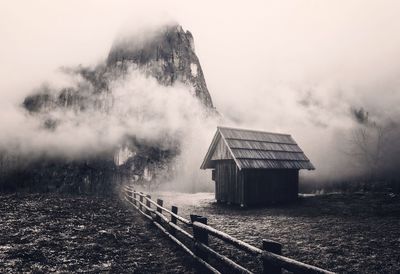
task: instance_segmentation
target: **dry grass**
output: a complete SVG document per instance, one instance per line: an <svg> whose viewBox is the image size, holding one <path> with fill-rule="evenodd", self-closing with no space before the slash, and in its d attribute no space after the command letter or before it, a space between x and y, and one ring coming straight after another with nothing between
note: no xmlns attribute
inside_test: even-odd
<svg viewBox="0 0 400 274"><path fill-rule="evenodd" d="M76 273L166 273L172 269L178 273L191 273L190 258L167 239L136 212L129 209L116 199L109 199L90 197L69 197L51 194L47 195L0 195L0 273L46 273L51 272Z"/></svg>
<svg viewBox="0 0 400 274"><path fill-rule="evenodd" d="M400 196L389 193L328 194L324 195L304 197L294 204L259 208L249 208L243 209L232 206L215 204L212 194L184 194L177 198L176 194L161 193L170 206L172 200L178 206L181 213L187 216L191 213L207 216L209 224L242 240L260 247L262 239L270 239L283 243L283 252L286 256L333 271L352 273L400 273ZM257 270L257 263L247 263L247 258L230 248L226 248L217 242L215 248L231 256L239 259L245 264Z"/></svg>

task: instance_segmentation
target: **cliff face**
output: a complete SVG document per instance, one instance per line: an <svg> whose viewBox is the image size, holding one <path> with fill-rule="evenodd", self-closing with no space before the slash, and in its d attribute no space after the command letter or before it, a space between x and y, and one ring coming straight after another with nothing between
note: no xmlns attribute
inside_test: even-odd
<svg viewBox="0 0 400 274"><path fill-rule="evenodd" d="M180 25L174 25L155 30L146 39L137 41L135 36L116 39L110 51L106 62L93 69L80 66L73 69L64 69L66 73L75 73L84 79L85 86L74 88L64 88L55 92L50 92L46 86L41 87L35 94L26 98L23 104L25 108L33 114L38 113L43 113L55 108L68 108L76 110L95 109L105 112L112 104L112 95L109 90L109 82L118 78L123 77L128 73L128 69L133 67L156 79L161 85L170 86L178 82L186 84L203 105L211 110L214 108L210 94L208 90L199 60L195 53L193 37L189 31L184 31Z"/></svg>
<svg viewBox="0 0 400 274"><path fill-rule="evenodd" d="M42 124L42 130L54 131L64 122L60 117L60 113L70 112L87 114L92 112L101 113L105 116L113 108L115 101L115 96L111 87L112 82L127 76L132 68L154 78L163 86L171 86L178 82L186 85L193 96L199 100L204 107L213 113L214 109L199 61L195 53L193 37L189 31L184 31L180 25L168 25L153 31L142 37L126 37L118 39L113 45L105 62L94 68L80 67L63 69L65 73L72 74L81 79L78 85L57 89L44 85L35 90L33 94L25 98L22 106L28 115ZM136 182L140 184L149 184L159 172L168 171L170 162L179 152L180 147L177 139L176 145L167 148L144 140L139 140L134 136L126 136L108 150L74 159L68 159L61 156L52 156L40 155L28 160L18 155L14 156L3 153L0 156L0 167L2 171L0 177L0 190L11 190L22 187L34 190L66 190L70 192L98 193L102 192L107 193L115 182ZM12 164L9 159L14 159Z"/></svg>
<svg viewBox="0 0 400 274"><path fill-rule="evenodd" d="M180 25L173 25L167 26L153 33L150 39L149 38L139 41L129 37L123 38L115 42L108 56L107 62L107 66L111 68L122 67L134 63L150 75L156 78L162 85L171 85L178 81L185 83L193 88L195 96L207 107L213 108L212 100L208 90L199 60L195 53L194 42L192 34L188 31L184 31Z"/></svg>

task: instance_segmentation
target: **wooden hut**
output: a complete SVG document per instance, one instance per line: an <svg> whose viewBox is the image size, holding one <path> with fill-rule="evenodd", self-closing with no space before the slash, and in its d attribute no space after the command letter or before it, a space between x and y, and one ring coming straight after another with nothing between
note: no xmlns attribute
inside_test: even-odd
<svg viewBox="0 0 400 274"><path fill-rule="evenodd" d="M314 170L313 165L290 135L250 130L239 129L223 127L218 127L207 153L201 166L201 169L212 169L212 178L215 182L215 197L218 202L225 202L229 204L238 204L242 206L292 201L297 199L298 193L299 170L303 169Z"/></svg>

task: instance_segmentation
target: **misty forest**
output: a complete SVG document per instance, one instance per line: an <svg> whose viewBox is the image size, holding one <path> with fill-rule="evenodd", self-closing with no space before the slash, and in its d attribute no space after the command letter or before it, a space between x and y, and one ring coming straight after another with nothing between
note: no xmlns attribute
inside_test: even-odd
<svg viewBox="0 0 400 274"><path fill-rule="evenodd" d="M400 20L396 12L400 5L393 1L315 2L266 1L189 3L176 0L144 3L124 0L87 2L73 1L3 2L0 11L1 58L0 105L0 273L329 273L400 273L400 61Z"/></svg>

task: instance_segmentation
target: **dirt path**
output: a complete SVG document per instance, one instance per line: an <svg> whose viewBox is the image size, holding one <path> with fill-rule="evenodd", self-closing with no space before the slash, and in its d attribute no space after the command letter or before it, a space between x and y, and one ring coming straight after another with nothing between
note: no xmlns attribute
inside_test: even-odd
<svg viewBox="0 0 400 274"><path fill-rule="evenodd" d="M128 208L116 199L109 199L90 197L68 197L50 194L52 195L0 195L0 273L15 273L22 272L45 273L51 272L120 273L194 273L190 266L191 259L152 226L136 212Z"/></svg>

